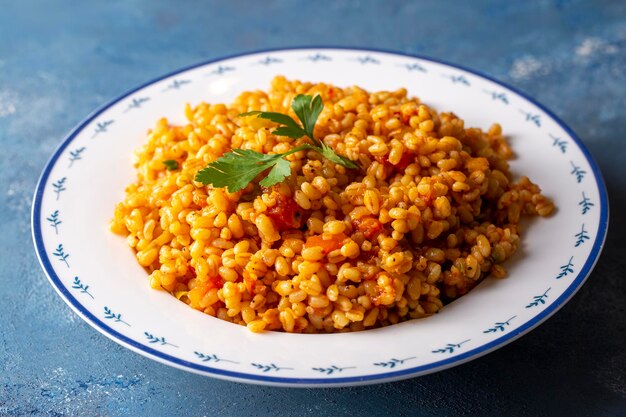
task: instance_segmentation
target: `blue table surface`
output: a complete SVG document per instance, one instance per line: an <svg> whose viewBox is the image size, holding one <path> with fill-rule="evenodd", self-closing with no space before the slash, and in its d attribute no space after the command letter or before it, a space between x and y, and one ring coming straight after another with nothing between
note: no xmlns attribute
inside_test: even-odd
<svg viewBox="0 0 626 417"><path fill-rule="evenodd" d="M618 237L626 228L622 213L626 208L626 121L626 2L618 1L549 0L516 2L460 1L297 1L277 0L248 2L192 1L186 2L129 0L92 2L66 1L0 1L0 162L2 215L0 219L0 415L104 415L285 416L546 415L626 415L626 273L625 241ZM258 49L307 45L331 45L382 48L434 57L465 65L516 86L553 110L581 137L603 170L609 193L612 216L606 247L589 281L561 311L527 336L487 356L443 372L390 384L340 389L286 389L230 383L191 374L153 362L114 343L91 328L66 306L49 284L36 259L30 235L30 209L35 183L46 161L66 133L95 107L123 92L157 76L200 61Z"/></svg>

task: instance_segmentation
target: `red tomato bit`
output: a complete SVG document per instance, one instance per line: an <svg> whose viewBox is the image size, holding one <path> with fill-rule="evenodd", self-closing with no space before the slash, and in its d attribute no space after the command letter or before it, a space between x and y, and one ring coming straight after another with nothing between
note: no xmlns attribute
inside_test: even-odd
<svg viewBox="0 0 626 417"><path fill-rule="evenodd" d="M376 159L378 162L385 166L394 168L398 172L404 171L411 163L415 162L415 155L411 152L405 151L399 162L395 166L390 162L387 155L381 156L377 156Z"/></svg>
<svg viewBox="0 0 626 417"><path fill-rule="evenodd" d="M300 228L303 225L305 212L293 199L282 194L278 193L278 196L276 205L268 209L267 214L272 220L275 226L281 231Z"/></svg>
<svg viewBox="0 0 626 417"><path fill-rule="evenodd" d="M329 239L324 239L324 235L318 235L310 236L307 240L305 244L305 248L318 247L322 247L323 251L325 255L333 251L342 248L343 242L347 237L344 233L339 233L341 234L334 235Z"/></svg>
<svg viewBox="0 0 626 417"><path fill-rule="evenodd" d="M353 220L353 225L355 229L359 231L369 240L371 240L382 230L383 226L381 222L375 218L370 216L366 216L361 218Z"/></svg>

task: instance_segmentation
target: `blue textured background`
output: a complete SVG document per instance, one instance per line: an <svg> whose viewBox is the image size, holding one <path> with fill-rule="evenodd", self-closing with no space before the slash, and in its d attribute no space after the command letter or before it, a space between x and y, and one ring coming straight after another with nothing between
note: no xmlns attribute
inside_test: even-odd
<svg viewBox="0 0 626 417"><path fill-rule="evenodd" d="M450 2L431 0L418 2L320 1L188 2L134 0L97 2L63 1L0 1L0 198L1 204L0 231L0 415L168 415L223 416L288 415L292 416L415 415L626 415L626 291L625 222L622 214L626 208L626 144L626 3L618 0L589 2L562 0L511 2L464 1ZM48 283L34 255L29 226L31 199L36 181L49 155L68 131L93 109L107 100L154 77L196 62L257 49L307 45L332 45L374 47L421 54L462 64L515 85L549 107L578 133L603 169L611 202L612 218L606 249L589 281L570 303L545 324L514 343L474 362L440 373L396 383L359 388L290 390L228 383L186 373L148 360L106 339L79 319L61 300Z"/></svg>

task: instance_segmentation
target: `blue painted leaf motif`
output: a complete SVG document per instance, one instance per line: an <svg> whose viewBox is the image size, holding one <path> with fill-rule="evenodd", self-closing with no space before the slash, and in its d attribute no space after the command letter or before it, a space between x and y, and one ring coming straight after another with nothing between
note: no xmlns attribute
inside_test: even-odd
<svg viewBox="0 0 626 417"><path fill-rule="evenodd" d="M331 365L331 366L326 368L322 367L317 368L313 368L311 369L327 375L331 375L337 372L339 373L347 369L355 369L355 367L338 367L335 365Z"/></svg>
<svg viewBox="0 0 626 417"><path fill-rule="evenodd" d="M575 247L577 247L584 243L585 241L590 239L588 232L585 230L585 226L583 222L581 229L581 231L575 235L576 239Z"/></svg>
<svg viewBox="0 0 626 417"><path fill-rule="evenodd" d="M414 357L407 357L409 358L401 359L391 358L389 361L383 362L374 363L373 365L383 367L395 368L398 365L402 365L406 361L411 360L416 358Z"/></svg>
<svg viewBox="0 0 626 417"><path fill-rule="evenodd" d="M264 364L255 363L251 363L252 366L260 370L265 373L272 371L277 372L283 370L293 370L293 368L284 367L280 367L272 363L268 365Z"/></svg>
<svg viewBox="0 0 626 417"><path fill-rule="evenodd" d="M416 71L420 72L427 73L427 70L422 66L418 63L413 63L409 64L400 65L402 66L408 70L410 72Z"/></svg>
<svg viewBox="0 0 626 417"><path fill-rule="evenodd" d="M553 141L552 147L557 147L561 152L561 153L565 154L567 149L567 141L561 139L551 134L549 134L550 137Z"/></svg>
<svg viewBox="0 0 626 417"><path fill-rule="evenodd" d="M213 361L217 363L220 362L227 362L235 364L239 364L239 362L234 361L221 358L214 354L204 354L200 352L194 350L194 355L195 353L197 357L203 361L201 362L209 362Z"/></svg>
<svg viewBox="0 0 626 417"><path fill-rule="evenodd" d="M443 74L442 75L442 76L451 80L453 84L459 84L467 86L471 86L471 84L464 75Z"/></svg>
<svg viewBox="0 0 626 417"><path fill-rule="evenodd" d="M180 80L179 79L175 79L161 92L166 92L170 90L179 90L183 85L190 84L191 80L184 79Z"/></svg>
<svg viewBox="0 0 626 417"><path fill-rule="evenodd" d="M217 68L209 72L206 76L218 75L222 75L226 73L226 72L230 72L235 71L236 68L232 66L227 66L219 65Z"/></svg>
<svg viewBox="0 0 626 417"><path fill-rule="evenodd" d="M578 203L582 208L582 214L585 215L595 204L591 202L591 201L585 194L583 190L582 195L583 199Z"/></svg>
<svg viewBox="0 0 626 417"><path fill-rule="evenodd" d="M54 256L62 262L64 262L69 269L69 264L67 260L68 259L70 255L65 252L62 244L59 244L55 251L53 253Z"/></svg>
<svg viewBox="0 0 626 417"><path fill-rule="evenodd" d="M378 65L380 62L379 60L369 55L367 55L360 57L356 58L356 62L357 61L363 65L370 64Z"/></svg>
<svg viewBox="0 0 626 417"><path fill-rule="evenodd" d="M521 109L520 108L520 112L525 115L525 119L527 122L531 122L535 124L538 128L539 127L541 126L541 122L540 115L527 112Z"/></svg>
<svg viewBox="0 0 626 417"><path fill-rule="evenodd" d="M163 337L157 337L150 333L146 331L144 334L147 339L149 343L154 344L156 343L162 345L170 345L170 346L178 348L178 346L166 341L167 340Z"/></svg>
<svg viewBox="0 0 626 417"><path fill-rule="evenodd" d="M586 176L586 171L575 165L573 161L570 161L571 164L573 168L570 174L575 176L578 183L581 183L584 178L585 174Z"/></svg>
<svg viewBox="0 0 626 417"><path fill-rule="evenodd" d="M56 200L59 200L60 194L64 191L66 190L65 186L67 179L66 177L62 177L62 178L58 180L52 184L54 191L57 195Z"/></svg>
<svg viewBox="0 0 626 417"><path fill-rule="evenodd" d="M312 62L327 61L332 61L332 58L326 55L321 54L319 53L315 53L317 54L306 56L308 57L304 58Z"/></svg>
<svg viewBox="0 0 626 417"><path fill-rule="evenodd" d="M514 316L503 322L495 322L493 327L490 328L482 332L485 333L489 333L504 332L506 327L510 325L510 322L517 316Z"/></svg>
<svg viewBox="0 0 626 417"><path fill-rule="evenodd" d="M561 271L556 277L556 279L560 279L566 276L570 273L574 272L573 268L574 264L572 263L573 259L573 256L571 256L567 264L563 265L560 267Z"/></svg>
<svg viewBox="0 0 626 417"><path fill-rule="evenodd" d="M74 279L73 283L72 288L81 290L80 291L80 293L83 293L88 295L93 299L94 299L93 295L88 291L89 287L89 285L84 285L81 281L78 276L75 276Z"/></svg>
<svg viewBox="0 0 626 417"><path fill-rule="evenodd" d="M72 167L74 162L82 159L81 155L86 149L86 147L82 147L69 152L70 153L70 157L69 159L70 163L68 167L68 169Z"/></svg>
<svg viewBox="0 0 626 417"><path fill-rule="evenodd" d="M92 140L94 138L101 133L103 133L107 132L108 127L116 121L112 120L105 120L107 121L99 122L97 123L94 132L92 136Z"/></svg>
<svg viewBox="0 0 626 417"><path fill-rule="evenodd" d="M528 304L525 308L528 308L535 307L541 304L542 305L546 303L545 299L548 298L548 292L550 291L551 287L549 287L543 294L539 295L533 297L533 301Z"/></svg>
<svg viewBox="0 0 626 417"><path fill-rule="evenodd" d="M506 94L507 93L488 90L483 90L483 91L491 96L492 100L496 101L500 101L505 104L507 105L509 104L509 100Z"/></svg>
<svg viewBox="0 0 626 417"><path fill-rule="evenodd" d="M130 327L132 326L127 322L123 320L121 314L115 314L111 309L106 306L104 308L104 317L107 319L111 319L115 321L113 322L120 322Z"/></svg>
<svg viewBox="0 0 626 417"><path fill-rule="evenodd" d="M133 98L126 109L125 108L124 113L126 113L133 109L137 109L141 108L142 104L150 100L150 97L141 97L137 98Z"/></svg>
<svg viewBox="0 0 626 417"><path fill-rule="evenodd" d="M445 346L445 347L435 350L432 351L432 353L444 353L453 354L456 349L460 349L462 345L470 341L472 339L468 339L456 344L452 344L450 343Z"/></svg>
<svg viewBox="0 0 626 417"><path fill-rule="evenodd" d="M268 56L261 60L260 60L257 62L258 64L268 66L272 64L284 62L281 59Z"/></svg>
<svg viewBox="0 0 626 417"><path fill-rule="evenodd" d="M55 210L50 216L45 219L51 224L49 225L55 229L55 234L59 235L58 234L58 227L62 222L59 218L59 210Z"/></svg>

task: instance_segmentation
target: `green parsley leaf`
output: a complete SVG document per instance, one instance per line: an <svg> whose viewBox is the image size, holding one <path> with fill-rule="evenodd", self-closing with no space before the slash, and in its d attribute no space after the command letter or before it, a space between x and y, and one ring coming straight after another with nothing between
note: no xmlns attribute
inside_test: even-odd
<svg viewBox="0 0 626 417"><path fill-rule="evenodd" d="M254 116L258 115L263 112L259 111L250 111L248 112L247 112L239 114L239 117L243 117Z"/></svg>
<svg viewBox="0 0 626 417"><path fill-rule="evenodd" d="M313 132L315 124L324 106L321 97L318 95L314 98L308 95L302 95L300 94L295 97L292 102L292 108L302 123L307 136L312 139L315 145L320 146L320 142L314 138Z"/></svg>
<svg viewBox="0 0 626 417"><path fill-rule="evenodd" d="M283 158L289 155L302 150L314 150L330 161L348 168L360 168L357 164L343 156L336 154L332 148L314 137L313 133L316 122L324 106L320 96L297 95L292 102L292 108L302 123L302 127L291 117L282 113L253 111L238 115L242 117L255 116L272 121L281 125L272 132L276 135L289 137L297 139L307 135L314 144L304 144L281 154L269 155L250 150L235 149L227 153L196 174L195 180L206 185L210 184L215 187L227 187L229 192L235 192L244 188L260 174L270 168L268 175L260 181L260 185L268 187L281 182L291 174L289 162Z"/></svg>
<svg viewBox="0 0 626 417"><path fill-rule="evenodd" d="M207 165L208 166L196 174L195 180L204 184L211 184L215 187L227 187L229 192L235 192L244 188L260 174L267 169L272 167L284 156L281 154L273 155L263 154L252 150L236 149L225 154L217 160Z"/></svg>
<svg viewBox="0 0 626 417"><path fill-rule="evenodd" d="M273 112L260 112L257 117L269 120L282 125L297 129L301 129L297 122L289 116L281 113Z"/></svg>
<svg viewBox="0 0 626 417"><path fill-rule="evenodd" d="M289 116L284 114L273 112L266 112L252 111L238 115L241 117L252 116L256 116L260 118L269 120L282 125L274 130L273 133L280 136L286 136L295 139L301 138L303 136L307 136L307 133L298 124L298 123Z"/></svg>
<svg viewBox="0 0 626 417"><path fill-rule="evenodd" d="M177 161L173 160L166 160L162 162L165 165L166 169L170 171L175 170L179 168L179 165Z"/></svg>
<svg viewBox="0 0 626 417"><path fill-rule="evenodd" d="M272 169L265 178L260 181L259 184L265 187L269 187L273 185L285 181L283 180L291 174L290 163L286 160L281 158L276 160L276 163Z"/></svg>
<svg viewBox="0 0 626 417"><path fill-rule="evenodd" d="M321 143L321 147L316 150L322 154L325 158L334 163L341 165L345 167L355 169L360 167L351 160L345 157L334 152L332 148L324 143Z"/></svg>
<svg viewBox="0 0 626 417"><path fill-rule="evenodd" d="M298 139L304 136L306 136L306 132L300 128L295 128L286 126L283 126L276 128L273 132L274 135L282 136L286 136L294 139Z"/></svg>

